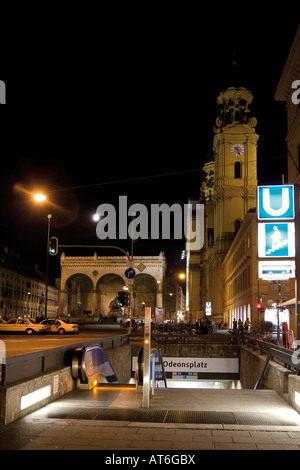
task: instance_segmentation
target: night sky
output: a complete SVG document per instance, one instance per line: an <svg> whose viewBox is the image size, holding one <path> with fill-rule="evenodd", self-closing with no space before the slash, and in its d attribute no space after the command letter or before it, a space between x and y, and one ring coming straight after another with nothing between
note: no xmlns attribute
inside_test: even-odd
<svg viewBox="0 0 300 470"><path fill-rule="evenodd" d="M161 24L141 37L142 25L136 31L130 28L124 34L117 36L117 30L112 30L106 39L67 42L53 50L50 43L41 54L28 54L19 43L13 60L3 57L0 79L6 81L8 105L1 107L0 246L8 246L20 253L23 258L45 269L46 255L47 213L53 213L51 235L57 235L61 244L104 244L96 237L96 224L91 218L100 203L111 203L117 207L119 195L128 195L128 205L139 202L148 206L152 203L187 203L189 198L198 198L202 177L201 169L212 147L214 122L217 115L216 97L229 86L234 52L244 83L253 95L252 113L258 120L258 184L281 183L282 173L286 173L286 110L284 104L275 102L274 95L299 23L291 19L283 24L257 24L251 34L232 28L222 30L211 21L211 27L204 30L199 25ZM161 250L166 252L169 270L175 272L184 269L185 264L179 257L185 245L183 241L165 241L137 240L134 245L134 255L158 255ZM37 206L30 201L30 193L35 189L43 189L48 195L49 205ZM50 259L51 275L59 275L59 256ZM109 240L103 243L118 245L130 251L130 239L125 241ZM119 254L105 250L99 254ZM81 254L93 254L93 250Z"/></svg>

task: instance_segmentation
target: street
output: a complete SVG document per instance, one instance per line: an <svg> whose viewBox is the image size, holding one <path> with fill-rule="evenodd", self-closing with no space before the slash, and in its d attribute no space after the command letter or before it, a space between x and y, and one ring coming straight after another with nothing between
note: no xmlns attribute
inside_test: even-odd
<svg viewBox="0 0 300 470"><path fill-rule="evenodd" d="M53 334L27 336L26 334L0 334L0 341L4 341L6 350L6 357L47 349L56 348L63 346L85 342L92 341L96 339L103 339L111 337L124 335L127 334L127 330L113 325L79 325L79 334L67 334L63 335Z"/></svg>

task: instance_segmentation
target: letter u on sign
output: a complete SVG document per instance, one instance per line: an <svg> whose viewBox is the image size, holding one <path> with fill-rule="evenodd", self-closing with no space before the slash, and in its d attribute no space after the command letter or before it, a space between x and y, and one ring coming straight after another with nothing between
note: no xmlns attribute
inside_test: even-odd
<svg viewBox="0 0 300 470"><path fill-rule="evenodd" d="M280 186L258 186L258 219L262 220L279 219L294 219L294 186L292 185Z"/></svg>

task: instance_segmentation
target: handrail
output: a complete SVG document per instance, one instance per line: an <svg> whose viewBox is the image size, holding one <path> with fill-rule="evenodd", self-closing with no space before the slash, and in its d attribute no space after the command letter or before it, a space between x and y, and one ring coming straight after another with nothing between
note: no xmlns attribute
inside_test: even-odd
<svg viewBox="0 0 300 470"><path fill-rule="evenodd" d="M150 357L153 356L158 359L158 362L154 361L156 362L154 363L159 365L161 369L162 379L164 382L165 388L167 388L166 374L165 373L162 357L160 351L156 350L158 349L153 349L150 354ZM157 382L157 378L156 376L156 380ZM157 375L157 370L156 373ZM154 378L155 380L155 377Z"/></svg>
<svg viewBox="0 0 300 470"><path fill-rule="evenodd" d="M296 370L297 375L299 375L300 371L300 366L299 361L297 364L294 357L294 351L287 350L283 348L276 348L278 349L272 348L270 348L268 355L259 376L256 383L254 387L254 390L258 388L261 380L265 371L270 360L275 359L276 359L284 364L285 368L287 366Z"/></svg>
<svg viewBox="0 0 300 470"><path fill-rule="evenodd" d="M158 380L163 380L165 388L167 388L166 374L165 373L162 357L160 352L155 348L153 348L150 353L150 357L154 357L158 359L158 363L157 361L155 361L154 366L159 365L161 370L157 371L155 366L154 375L154 382L155 382L154 386L157 385ZM143 384L143 360L144 348L141 348L139 352L138 357L136 369L136 376L135 374L136 382L136 386L142 386ZM157 377L158 372L162 373L162 377L161 379ZM151 370L150 379L150 381L153 375L153 369ZM150 362L151 366L149 367L153 367L152 365L152 361Z"/></svg>
<svg viewBox="0 0 300 470"><path fill-rule="evenodd" d="M245 345L259 351L261 355L262 354L266 354L267 358L264 366L262 370L259 378L255 386L257 388L262 377L264 371L269 361L270 360L274 359L281 363L285 366L295 370L298 376L300 373L300 361L295 360L295 351L286 348L275 344L271 342L265 341L259 338L252 337L246 334L232 334L232 337L234 337L240 345Z"/></svg>
<svg viewBox="0 0 300 470"><path fill-rule="evenodd" d="M254 387L254 390L258 388L261 380L265 371L270 360L274 360L284 365L285 368L293 369L298 376L300 373L300 362L297 357L295 359L295 351L282 347L271 342L265 341L259 338L252 337L251 335L235 333L231 332L232 338L237 339L236 344L245 345L259 351L261 355L262 354L267 355L266 359L258 378Z"/></svg>

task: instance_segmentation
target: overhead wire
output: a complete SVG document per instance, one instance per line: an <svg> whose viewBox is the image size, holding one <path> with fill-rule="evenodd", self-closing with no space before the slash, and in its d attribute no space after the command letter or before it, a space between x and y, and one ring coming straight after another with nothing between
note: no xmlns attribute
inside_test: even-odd
<svg viewBox="0 0 300 470"><path fill-rule="evenodd" d="M182 171L164 173L152 175L135 177L131 178L121 179L109 181L106 181L84 185L81 185L63 188L58 188L50 190L49 192L54 192L71 190L84 189L114 184L129 183L129 182L140 181L144 180L177 175L191 173L201 171L203 171L203 167L201 168L196 168L188 170L180 170ZM283 156L272 157L265 159L248 160L248 163L252 163L256 161L258 163L262 162L266 162L270 160L279 159L285 158L284 154ZM232 163L228 163L223 166L228 166L232 165Z"/></svg>

